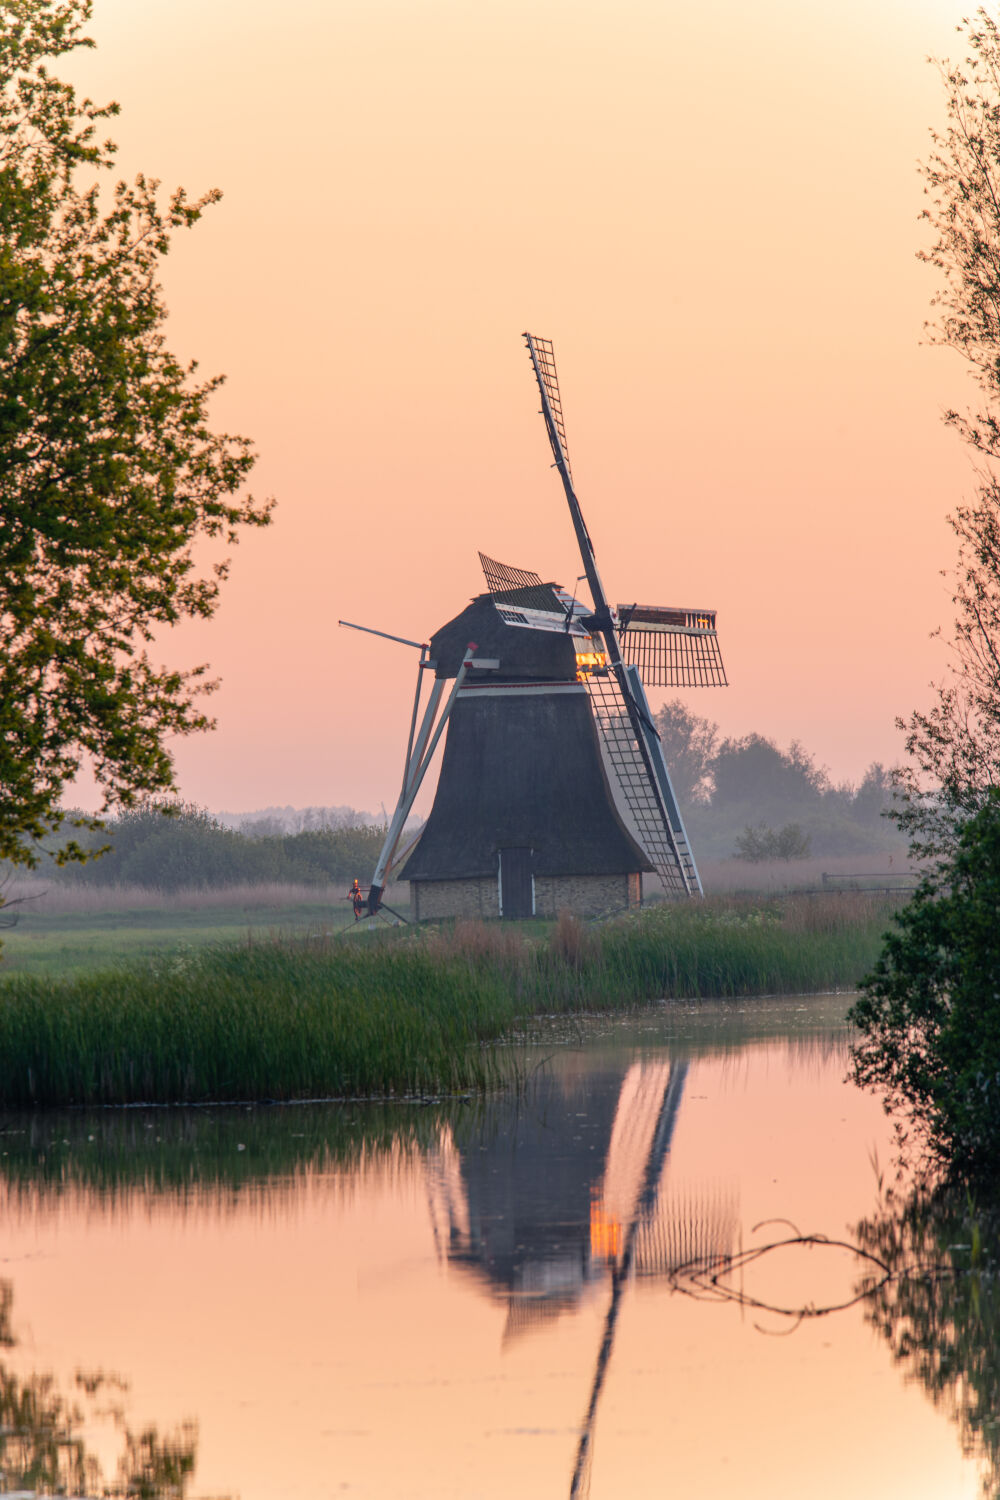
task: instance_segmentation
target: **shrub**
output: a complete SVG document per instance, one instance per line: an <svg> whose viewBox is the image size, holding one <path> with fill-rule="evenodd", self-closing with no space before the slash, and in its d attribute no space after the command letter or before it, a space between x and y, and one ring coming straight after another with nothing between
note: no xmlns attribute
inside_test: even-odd
<svg viewBox="0 0 1000 1500"><path fill-rule="evenodd" d="M748 825L742 834L737 837L734 857L754 863L774 860L808 859L810 852L810 839L798 823L790 823L779 830L773 830L763 822L756 825Z"/></svg>
<svg viewBox="0 0 1000 1500"><path fill-rule="evenodd" d="M992 792L980 812L961 828L954 854L924 879L910 902L898 915L874 971L861 982L862 995L849 1013L860 1034L853 1047L853 1077L859 1085L883 1090L887 1109L906 1109L932 1152L963 1171L994 1170L1000 1146L1000 792Z"/></svg>

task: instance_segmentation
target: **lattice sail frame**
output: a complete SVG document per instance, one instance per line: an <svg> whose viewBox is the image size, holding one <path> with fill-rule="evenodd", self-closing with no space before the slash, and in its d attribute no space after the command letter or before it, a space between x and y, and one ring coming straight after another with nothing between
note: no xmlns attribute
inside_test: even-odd
<svg viewBox="0 0 1000 1500"><path fill-rule="evenodd" d="M668 896L687 897L701 890L700 881L683 825L679 818L673 827L651 782L648 765L638 741L618 680L612 670L602 672L593 671L582 674L588 693L612 790L620 792L626 824L632 823L637 841L647 855Z"/></svg>
<svg viewBox="0 0 1000 1500"><path fill-rule="evenodd" d="M711 687L728 685L716 631L716 614L714 610L619 604L616 611L623 625L618 632L623 661L637 667L646 686L667 687Z"/></svg>
<svg viewBox="0 0 1000 1500"><path fill-rule="evenodd" d="M507 565L489 557L480 551L478 556L490 593L501 594L517 589L539 587L543 582L541 576L536 573Z"/></svg>
<svg viewBox="0 0 1000 1500"><path fill-rule="evenodd" d="M607 653L607 669L583 674L594 678L591 698L610 780L627 821L632 821L638 840L669 894L692 896L703 893L639 672L622 654L620 621L612 609L598 569L595 550L575 490L568 458L563 414L552 343L527 332L524 336L542 400L542 412L555 462L562 481L593 602L593 616L587 623L603 636ZM599 706L595 699L609 699Z"/></svg>
<svg viewBox="0 0 1000 1500"><path fill-rule="evenodd" d="M571 477L572 471L568 451L563 413L552 341L534 335L524 334L525 339L529 342L529 348L533 348L537 359L537 370L544 387L562 450L562 456Z"/></svg>

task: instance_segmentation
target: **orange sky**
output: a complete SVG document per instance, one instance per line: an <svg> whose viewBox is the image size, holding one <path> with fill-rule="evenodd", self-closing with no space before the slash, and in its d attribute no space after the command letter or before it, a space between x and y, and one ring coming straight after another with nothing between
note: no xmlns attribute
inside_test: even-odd
<svg viewBox="0 0 1000 1500"><path fill-rule="evenodd" d="M172 347L228 377L217 422L253 437L261 453L254 490L278 497L276 524L241 545L216 619L176 631L161 649L178 664L208 660L222 677L216 733L177 747L182 794L211 808L250 809L271 803L392 805L398 790L416 653L336 628L339 616L422 640L483 587L475 549L571 585L580 570L519 332L526 327L555 341L575 477L608 589L616 599L716 606L731 688L684 695L728 733L798 737L839 780L901 753L892 717L924 702L944 655L927 634L951 616L942 569L954 555L943 515L972 491L971 462L938 413L976 395L956 355L919 343L936 278L916 261L922 188L915 166L944 110L938 77L925 56L957 50L955 0L718 0L708 9L659 0L162 0L94 0L95 51L73 65L85 90L123 105L114 129L125 174L140 168L194 192L220 185L225 200L174 249L166 268Z"/></svg>

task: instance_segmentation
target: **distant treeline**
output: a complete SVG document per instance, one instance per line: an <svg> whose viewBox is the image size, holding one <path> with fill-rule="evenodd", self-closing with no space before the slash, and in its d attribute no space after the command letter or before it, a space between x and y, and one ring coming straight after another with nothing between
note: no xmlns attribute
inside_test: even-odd
<svg viewBox="0 0 1000 1500"><path fill-rule="evenodd" d="M347 884L356 877L366 885L374 869L385 834L384 826L321 828L291 833L267 832L260 836L226 827L208 812L191 805L146 805L122 812L99 833L75 833L80 843L96 849L108 845L110 850L87 864L48 868L45 876L94 885L136 885L168 892L189 888L275 882L325 885L335 881Z"/></svg>
<svg viewBox="0 0 1000 1500"><path fill-rule="evenodd" d="M695 849L701 857L763 859L857 855L904 850L907 843L884 813L893 799L891 772L879 763L871 764L859 784L835 783L796 740L784 751L763 734L752 733L736 738L722 738L716 724L691 712L681 700L672 700L655 717L674 787Z"/></svg>
<svg viewBox="0 0 1000 1500"><path fill-rule="evenodd" d="M223 826L254 837L311 831L327 831L333 829L370 827L386 821L384 810L381 816L345 805L317 805L302 807L272 805L252 812L237 813L222 811L214 814L216 821Z"/></svg>
<svg viewBox="0 0 1000 1500"><path fill-rule="evenodd" d="M693 844L700 857L762 859L857 855L905 850L905 841L883 814L892 797L890 773L878 763L871 765L859 785L834 784L797 741L784 752L762 734L722 739L717 726L674 699L655 716L669 769ZM150 804L122 812L100 834L74 832L79 842L94 848L110 845L110 851L89 863L49 869L46 876L95 885L136 885L164 891L243 884L284 883L326 885L331 882L370 881L386 830L349 807L271 808L242 816L241 828L231 826L234 814L215 815L188 804Z"/></svg>

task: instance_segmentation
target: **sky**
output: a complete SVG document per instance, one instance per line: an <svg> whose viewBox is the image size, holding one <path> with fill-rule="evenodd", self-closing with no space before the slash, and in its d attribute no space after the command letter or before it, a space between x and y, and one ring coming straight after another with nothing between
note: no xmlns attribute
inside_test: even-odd
<svg viewBox="0 0 1000 1500"><path fill-rule="evenodd" d="M944 516L974 491L973 464L940 415L977 397L958 355L925 342L937 274L915 258L928 239L918 165L945 113L941 79L927 58L961 54L956 0L718 0L709 8L661 0L152 0L96 0L90 31L98 48L73 59L72 76L84 93L123 106L113 126L122 176L141 170L196 194L218 186L225 196L172 250L164 268L171 348L228 379L213 408L218 427L251 436L260 455L251 490L277 499L274 524L241 542L215 618L178 627L158 642L160 658L178 666L209 661L222 684L212 703L217 729L174 746L181 795L213 810L320 804L391 809L399 789L418 653L337 627L342 618L422 641L484 588L476 550L571 586L581 570L521 336L524 329L554 340L574 476L608 592L617 600L714 608L731 687L679 694L726 733L800 740L836 780L859 781L869 763L902 758L894 717L926 704L947 657L930 633L952 618L946 578L955 550Z"/></svg>

